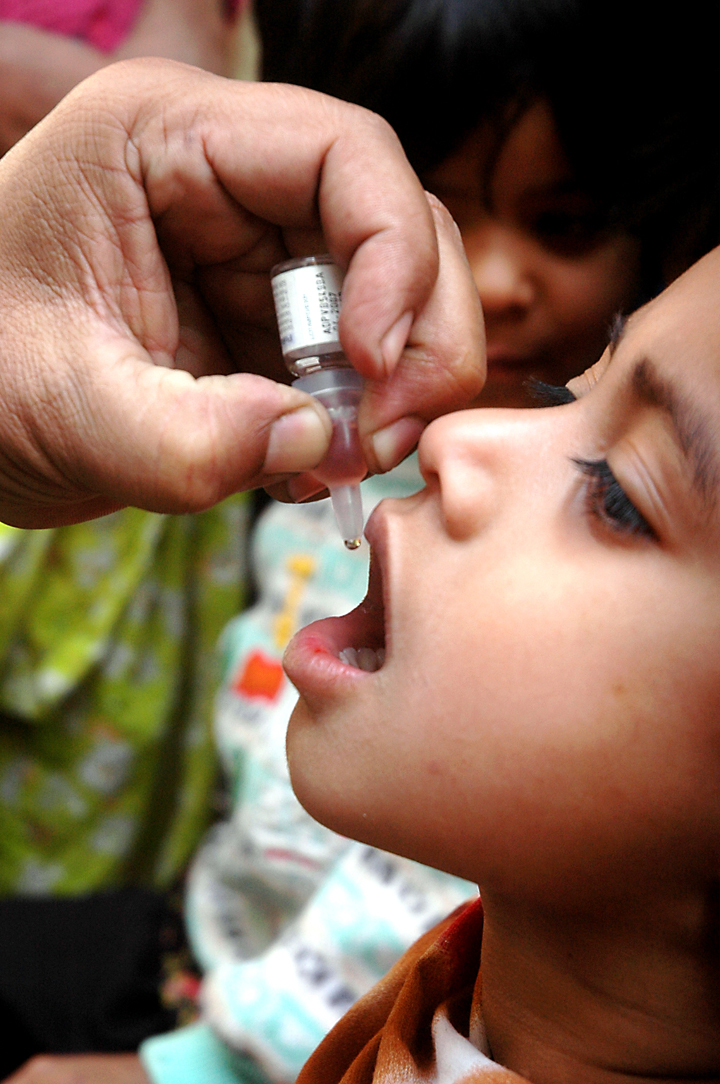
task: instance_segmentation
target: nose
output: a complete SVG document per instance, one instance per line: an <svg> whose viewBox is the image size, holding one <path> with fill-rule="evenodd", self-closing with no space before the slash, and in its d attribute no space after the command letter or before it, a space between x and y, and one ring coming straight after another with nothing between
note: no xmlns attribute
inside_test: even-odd
<svg viewBox="0 0 720 1084"><path fill-rule="evenodd" d="M547 459L548 415L557 415L559 410L481 409L457 411L437 419L425 430L419 445L419 465L429 489L437 491L445 529L454 540L463 541L488 528L497 521L501 513L516 511L518 516L529 515L532 493L537 493L539 476L548 474Z"/></svg>
<svg viewBox="0 0 720 1084"><path fill-rule="evenodd" d="M486 318L491 317L520 318L531 308L536 298L536 288L522 240L511 228L491 219L463 236L468 259Z"/></svg>

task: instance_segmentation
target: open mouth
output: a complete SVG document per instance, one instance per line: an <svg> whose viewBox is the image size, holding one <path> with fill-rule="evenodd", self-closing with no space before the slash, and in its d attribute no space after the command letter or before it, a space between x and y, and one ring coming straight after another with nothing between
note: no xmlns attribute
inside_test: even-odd
<svg viewBox="0 0 720 1084"><path fill-rule="evenodd" d="M319 703L327 696L331 697L350 683L367 680L378 671L382 672L392 654L388 604L389 588L387 573L385 516L379 516L377 508L366 525L366 536L372 545L368 588L364 600L351 612L344 616L321 619L301 629L289 643L284 658L284 667L289 678L306 702Z"/></svg>
<svg viewBox="0 0 720 1084"><path fill-rule="evenodd" d="M381 565L377 551L372 549L371 556L368 589L365 599L358 607L344 618L340 619L336 627L338 658L348 666L368 672L375 672L381 668L386 657L385 614Z"/></svg>

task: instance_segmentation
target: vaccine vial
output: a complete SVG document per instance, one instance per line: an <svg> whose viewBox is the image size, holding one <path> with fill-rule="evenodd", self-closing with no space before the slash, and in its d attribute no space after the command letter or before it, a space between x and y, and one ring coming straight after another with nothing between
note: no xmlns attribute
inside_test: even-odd
<svg viewBox="0 0 720 1084"><path fill-rule="evenodd" d="M289 260L274 267L271 273L274 301L284 360L294 378L293 386L314 396L328 411L333 427L330 449L313 473L329 490L338 527L347 548L356 550L360 545L364 526L360 483L367 470L359 439L357 417L363 382L344 354L338 335L338 320L340 311L343 273L326 254Z"/></svg>

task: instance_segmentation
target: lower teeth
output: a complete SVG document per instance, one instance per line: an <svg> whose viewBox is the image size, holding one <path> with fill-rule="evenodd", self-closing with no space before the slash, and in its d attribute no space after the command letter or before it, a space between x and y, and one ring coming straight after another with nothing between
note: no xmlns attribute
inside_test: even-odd
<svg viewBox="0 0 720 1084"><path fill-rule="evenodd" d="M342 650L339 654L340 660L349 665L367 672L374 672L381 668L385 660L385 651L382 647L376 650L365 647L358 649L349 647Z"/></svg>

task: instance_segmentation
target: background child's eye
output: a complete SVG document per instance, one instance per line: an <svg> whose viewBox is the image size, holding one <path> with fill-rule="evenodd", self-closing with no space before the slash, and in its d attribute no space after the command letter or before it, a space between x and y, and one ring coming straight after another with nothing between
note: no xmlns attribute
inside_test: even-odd
<svg viewBox="0 0 720 1084"><path fill-rule="evenodd" d="M635 506L620 485L605 459L595 461L576 459L575 464L588 479L587 502L590 513L598 519L602 524L618 534L656 539L656 533L639 510Z"/></svg>
<svg viewBox="0 0 720 1084"><path fill-rule="evenodd" d="M579 256L595 249L601 242L603 234L603 224L599 216L593 212L579 213L557 209L544 211L535 215L531 224L532 231L545 247L562 255Z"/></svg>

